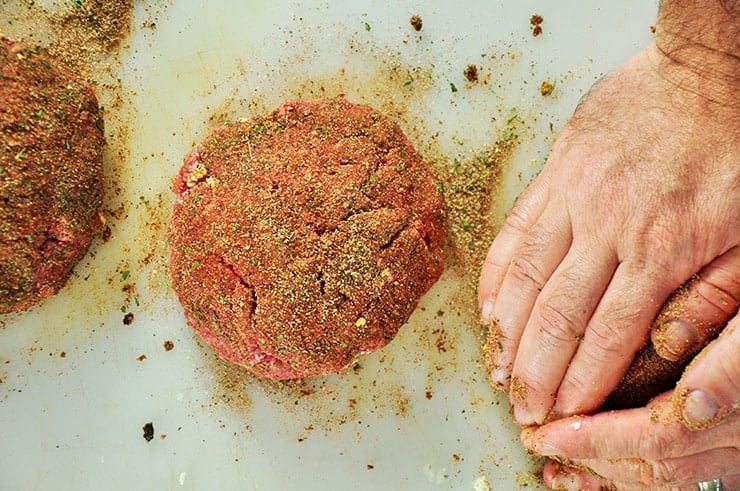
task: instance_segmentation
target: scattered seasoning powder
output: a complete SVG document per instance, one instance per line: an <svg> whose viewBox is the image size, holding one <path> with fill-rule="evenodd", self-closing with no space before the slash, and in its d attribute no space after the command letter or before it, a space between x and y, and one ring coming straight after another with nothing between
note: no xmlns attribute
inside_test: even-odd
<svg viewBox="0 0 740 491"><path fill-rule="evenodd" d="M49 52L61 60L65 65L86 78L90 78L92 65L106 59L106 54L114 52L129 34L133 15L133 0L86 0L75 3L73 8L63 9L50 17L53 32L62 33L60 39L49 47Z"/></svg>
<svg viewBox="0 0 740 491"><path fill-rule="evenodd" d="M517 119L512 117L507 123L507 127L502 137L493 147L479 153L468 160L462 161L456 159L446 165L437 167L439 186L444 198L450 224L450 237L452 247L465 276L471 293L471 298L476 298L477 281L488 249L497 231L497 225L489 218L490 210L503 166L518 142L515 130ZM471 301L471 307L477 311L477 303Z"/></svg>

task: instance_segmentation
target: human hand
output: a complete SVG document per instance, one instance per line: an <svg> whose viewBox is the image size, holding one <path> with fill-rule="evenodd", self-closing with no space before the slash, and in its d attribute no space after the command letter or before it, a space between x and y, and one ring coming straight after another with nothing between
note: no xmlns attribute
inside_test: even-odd
<svg viewBox="0 0 740 491"><path fill-rule="evenodd" d="M740 457L740 427L736 410L740 405L740 368L737 363L737 353L740 346L740 317L736 317L723 332L722 336L711 345L688 367L676 390L657 397L646 408L607 412L591 417L575 417L551 423L539 429L525 429L522 434L523 443L530 449L560 459L548 461L543 472L545 483L555 489L653 489L667 485L696 489L696 482L722 476L726 489L735 489L740 483ZM740 292L740 247L735 247L703 269L689 285L675 294L658 317L666 324L657 323L653 330L656 351L662 352L667 344L674 359L691 353L736 314ZM675 330L663 328L664 324L679 326Z"/></svg>
<svg viewBox="0 0 740 491"><path fill-rule="evenodd" d="M695 355L714 337L737 311L740 303L740 246L736 246L705 267L686 284L673 293L661 310L653 324L650 339L637 353L628 370L603 405L603 409L624 409L644 406L655 396L674 387L684 369Z"/></svg>
<svg viewBox="0 0 740 491"><path fill-rule="evenodd" d="M716 102L701 95L702 79L694 70L683 72L652 45L600 82L584 100L557 139L543 171L519 199L489 251L480 279L479 298L483 320L493 323L488 344L492 383L510 391L516 420L522 425L543 424L547 419L594 412L622 378L636 352L648 336L651 323L669 295L704 266L740 242L740 171L738 167L740 140L736 106Z"/></svg>
<svg viewBox="0 0 740 491"><path fill-rule="evenodd" d="M740 303L740 246L736 246L715 260L706 267L682 289L674 294L668 304L663 307L651 331L651 340L658 355L667 360L680 361L700 350L718 331L737 310Z"/></svg>
<svg viewBox="0 0 740 491"><path fill-rule="evenodd" d="M740 351L740 317L736 316L725 328L719 338L709 344L687 369L675 390L658 396L645 408L605 412L592 416L575 416L559 420L541 427L522 430L522 441L527 448L539 454L558 458L547 463L543 473L545 483L554 489L579 489L588 490L611 489L678 489L695 490L697 482L721 477L726 489L740 489L740 410L740 366L737 362L737 355Z"/></svg>

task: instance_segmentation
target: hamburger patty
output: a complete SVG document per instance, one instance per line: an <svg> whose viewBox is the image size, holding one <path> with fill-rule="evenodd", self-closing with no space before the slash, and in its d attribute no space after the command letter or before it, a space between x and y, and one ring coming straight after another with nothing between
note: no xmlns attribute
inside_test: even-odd
<svg viewBox="0 0 740 491"><path fill-rule="evenodd" d="M397 125L371 108L338 99L289 102L267 115L218 127L184 157L184 164L173 185L177 197L169 231L173 285L190 325L221 357L274 380L289 379L336 372L351 364L357 357L385 346L409 317L421 296L433 285L443 270L442 244L448 232L443 202L430 170Z"/></svg>
<svg viewBox="0 0 740 491"><path fill-rule="evenodd" d="M74 74L56 65L44 50L27 48L12 40L0 39L0 314L24 310L55 293L65 285L74 267L85 254L95 233L101 224L99 210L102 200L102 154L104 143L103 125L95 95L87 83L75 79Z"/></svg>

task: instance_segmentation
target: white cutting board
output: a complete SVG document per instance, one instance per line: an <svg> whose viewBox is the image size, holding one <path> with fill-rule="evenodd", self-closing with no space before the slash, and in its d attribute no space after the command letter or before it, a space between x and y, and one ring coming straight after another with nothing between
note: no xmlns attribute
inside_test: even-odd
<svg viewBox="0 0 740 491"><path fill-rule="evenodd" d="M466 159L491 144L512 114L519 116L521 142L506 173L498 207L503 212L541 165L554 136L592 82L649 43L657 2L515 1L226 1L137 3L133 31L112 71L121 83L96 87L106 110L108 188L107 203L113 235L107 243L96 242L68 285L56 296L25 314L0 316L0 490L70 489L79 490L232 490L437 489L484 490L539 489L534 466L518 442L518 430L510 421L507 398L490 390L480 363L480 338L471 319L459 311L467 299L460 280L448 272L423 300L421 306L387 349L361 359L358 369L302 384L274 386L217 362L211 350L195 339L168 284L165 230L172 203L169 186L185 152L214 125L227 119L262 113L289 99L344 94L352 101L370 104L398 121L423 155L438 159ZM467 84L462 69L474 62L488 83ZM5 36L28 36L28 26L0 20ZM528 18L536 12L543 16L543 34L533 38ZM554 94L543 98L538 90L543 79L556 83ZM407 22L413 13L423 17L423 30L417 34ZM147 443L141 427L151 421L155 437ZM124 311L135 314L131 325L123 325ZM162 348L165 340L175 343L171 351Z"/></svg>

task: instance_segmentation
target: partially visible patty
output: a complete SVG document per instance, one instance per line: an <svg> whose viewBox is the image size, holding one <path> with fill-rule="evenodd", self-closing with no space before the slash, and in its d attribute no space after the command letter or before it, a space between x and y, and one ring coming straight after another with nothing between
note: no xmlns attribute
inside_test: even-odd
<svg viewBox="0 0 740 491"><path fill-rule="evenodd" d="M55 293L65 285L74 267L85 254L95 233L101 224L99 215L103 186L102 155L104 143L103 125L96 98L89 84L79 80L40 49L31 49L9 39L0 39L0 314L24 310Z"/></svg>
<svg viewBox="0 0 740 491"><path fill-rule="evenodd" d="M266 116L236 122L214 129L202 143L187 154L182 168L173 185L177 198L169 230L172 281L191 327L225 359L271 379L292 379L340 371L363 354L379 349L391 340L413 311L420 297L433 285L443 270L442 244L447 232L444 204L429 168L397 125L371 108L339 99L288 102Z"/></svg>
<svg viewBox="0 0 740 491"><path fill-rule="evenodd" d="M693 359L722 329L714 327L710 327L706 324L699 324L695 327L707 333L707 337L704 343L685 353L678 360L669 360L660 356L651 337L635 355L627 371L617 386L604 403L603 409L619 409L639 407L645 406L652 398L668 390L675 388L686 367ZM652 329L659 328L667 322L675 318L675 311L680 310L692 294L690 285L699 279L693 278L685 285L674 292L664 305L653 323Z"/></svg>

